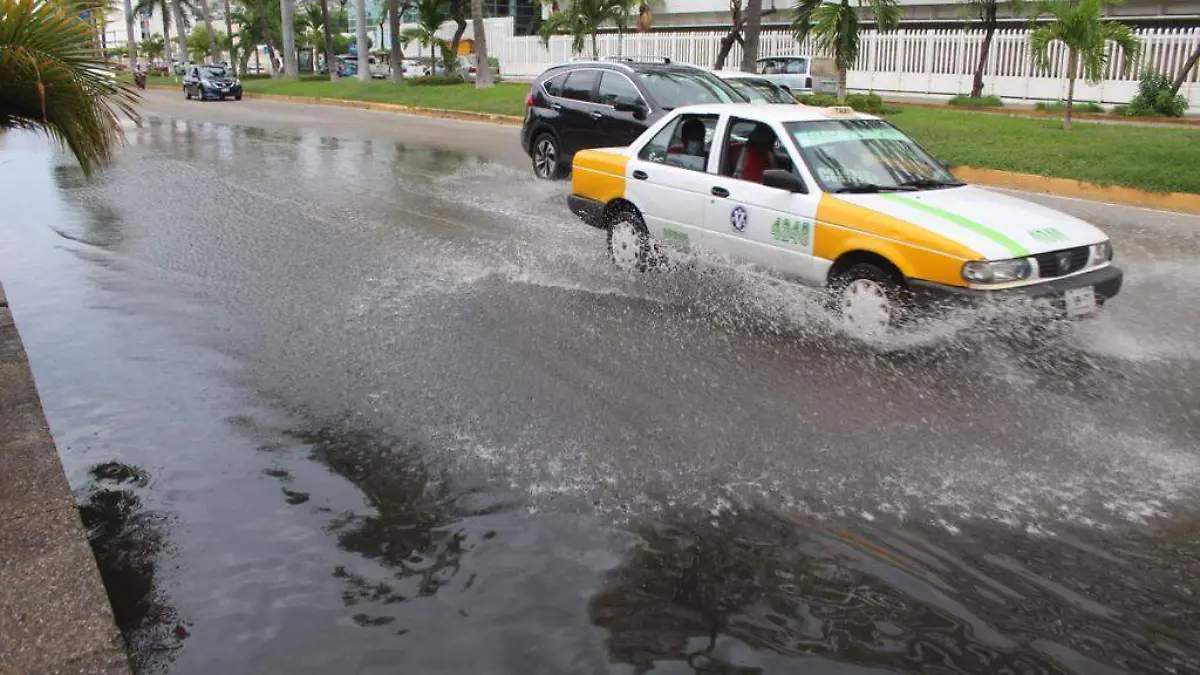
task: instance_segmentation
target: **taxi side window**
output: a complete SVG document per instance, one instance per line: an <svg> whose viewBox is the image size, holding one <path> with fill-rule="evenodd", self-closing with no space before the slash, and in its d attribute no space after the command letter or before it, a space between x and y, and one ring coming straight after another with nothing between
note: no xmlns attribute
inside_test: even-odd
<svg viewBox="0 0 1200 675"><path fill-rule="evenodd" d="M639 159L646 161L697 171L705 171L712 144L717 119L716 115L681 115L658 132L639 153Z"/></svg>
<svg viewBox="0 0 1200 675"><path fill-rule="evenodd" d="M793 162L774 130L769 125L759 122L734 118L729 124L721 159L721 174L735 179L761 183L763 172L769 169L794 170Z"/></svg>

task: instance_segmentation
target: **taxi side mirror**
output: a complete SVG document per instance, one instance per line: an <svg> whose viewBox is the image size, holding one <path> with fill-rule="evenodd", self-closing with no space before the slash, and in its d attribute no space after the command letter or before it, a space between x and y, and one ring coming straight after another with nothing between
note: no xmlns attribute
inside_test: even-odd
<svg viewBox="0 0 1200 675"><path fill-rule="evenodd" d="M789 171L778 169L768 169L762 173L762 184L767 187L785 190L789 192L806 194L808 192L805 184L801 178Z"/></svg>

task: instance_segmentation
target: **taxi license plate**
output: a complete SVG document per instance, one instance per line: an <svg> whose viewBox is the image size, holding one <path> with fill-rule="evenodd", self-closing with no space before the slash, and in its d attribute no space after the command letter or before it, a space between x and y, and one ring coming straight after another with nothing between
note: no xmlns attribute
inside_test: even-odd
<svg viewBox="0 0 1200 675"><path fill-rule="evenodd" d="M1091 285L1083 288L1072 289L1065 291L1064 298L1068 317L1074 317L1089 314L1096 311L1097 305L1094 289Z"/></svg>

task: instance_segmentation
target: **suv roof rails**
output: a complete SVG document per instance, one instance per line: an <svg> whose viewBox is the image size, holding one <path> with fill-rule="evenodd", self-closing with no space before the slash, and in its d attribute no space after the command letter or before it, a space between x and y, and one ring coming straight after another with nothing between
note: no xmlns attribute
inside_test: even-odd
<svg viewBox="0 0 1200 675"><path fill-rule="evenodd" d="M668 57L644 56L613 56L611 57L606 57L602 60L609 62L638 63L650 63L666 65L672 64L672 60Z"/></svg>

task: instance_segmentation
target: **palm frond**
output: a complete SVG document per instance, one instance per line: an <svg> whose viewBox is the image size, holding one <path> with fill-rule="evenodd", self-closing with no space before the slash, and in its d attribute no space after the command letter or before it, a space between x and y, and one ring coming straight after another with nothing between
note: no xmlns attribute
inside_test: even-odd
<svg viewBox="0 0 1200 675"><path fill-rule="evenodd" d="M119 118L122 114L136 121L141 120L134 106L139 97L130 87L118 83L113 72L92 46L90 27L62 6L38 0L0 0L0 129L29 129L46 133L71 151L86 174L109 160L113 149L123 138Z"/></svg>

